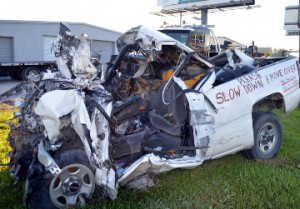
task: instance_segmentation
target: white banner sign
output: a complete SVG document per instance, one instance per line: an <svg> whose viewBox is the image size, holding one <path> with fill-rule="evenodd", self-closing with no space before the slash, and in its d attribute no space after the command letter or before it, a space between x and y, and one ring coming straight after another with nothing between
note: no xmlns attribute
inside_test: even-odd
<svg viewBox="0 0 300 209"><path fill-rule="evenodd" d="M164 9L168 10L169 9L174 9L187 8L197 6L195 7L199 7L216 6L214 7L223 6L230 6L243 5L247 5L254 4L254 0L158 0L158 6L161 6L163 10Z"/></svg>
<svg viewBox="0 0 300 209"><path fill-rule="evenodd" d="M166 6L170 5L179 4L179 0L158 0L158 6Z"/></svg>

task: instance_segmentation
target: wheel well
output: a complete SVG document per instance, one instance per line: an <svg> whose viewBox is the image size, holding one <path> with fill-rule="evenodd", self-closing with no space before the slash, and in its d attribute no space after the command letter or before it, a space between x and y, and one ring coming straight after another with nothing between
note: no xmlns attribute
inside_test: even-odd
<svg viewBox="0 0 300 209"><path fill-rule="evenodd" d="M268 110L270 111L276 109L280 109L284 108L284 100L282 94L278 93L276 93L265 97L257 102L253 105L253 111L251 112L255 112L261 110Z"/></svg>
<svg viewBox="0 0 300 209"><path fill-rule="evenodd" d="M84 149L84 146L79 136L71 126L69 125L70 126L63 127L60 132L61 132L60 136L58 138L59 142L63 142L63 144L60 150L58 151L60 152L67 149L74 148L79 148Z"/></svg>

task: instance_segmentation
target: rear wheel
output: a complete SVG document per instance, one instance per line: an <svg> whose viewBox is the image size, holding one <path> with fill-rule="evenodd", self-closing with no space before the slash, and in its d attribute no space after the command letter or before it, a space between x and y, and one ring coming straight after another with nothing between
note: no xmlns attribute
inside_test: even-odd
<svg viewBox="0 0 300 209"><path fill-rule="evenodd" d="M94 174L93 169L90 164L83 149L74 148L72 149L66 150L58 154L54 158L61 169L61 173L55 176L48 173L44 177L44 179L40 181L34 189L33 194L29 197L28 206L35 209L40 208L63 208L75 206L79 207L85 204L88 199L90 198L93 193L95 186Z"/></svg>
<svg viewBox="0 0 300 209"><path fill-rule="evenodd" d="M29 68L25 68L22 74L22 76L23 80L30 81L32 81L37 82L41 80L41 73L39 69L35 67L27 67Z"/></svg>
<svg viewBox="0 0 300 209"><path fill-rule="evenodd" d="M282 140L282 129L280 121L278 117L274 113L270 112L258 112L253 114L253 120L254 142L254 146L250 149L244 151L244 154L247 158L252 159L264 160L272 158L276 156L281 146Z"/></svg>

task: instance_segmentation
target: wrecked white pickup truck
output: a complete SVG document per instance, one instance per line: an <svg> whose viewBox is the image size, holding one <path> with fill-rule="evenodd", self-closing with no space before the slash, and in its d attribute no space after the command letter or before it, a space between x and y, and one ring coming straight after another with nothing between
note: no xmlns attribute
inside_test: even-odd
<svg viewBox="0 0 300 209"><path fill-rule="evenodd" d="M202 164L204 160L213 159L242 151L247 158L264 160L274 157L280 149L282 138L282 131L279 119L271 110L282 108L287 114L297 107L300 100L299 77L299 68L296 58L290 57L284 58L255 60L236 50L229 50L208 60L200 56L188 47L161 33L142 26L134 28L123 34L117 42L120 53L103 69L90 58L89 46L84 37L80 38L71 35L70 30L66 25L61 24L60 32L54 46L61 76L57 78L46 76L40 82L23 84L1 96L2 102L9 102L12 97L20 96L21 105L17 114L18 124L11 123L11 130L8 140L12 148L10 174L18 179L26 178L24 202L30 208L63 208L75 205L85 204L87 199L91 197L96 186L101 186L104 194L112 199L117 198L118 188L125 185L137 188L152 185L151 176L177 168L193 168Z"/></svg>

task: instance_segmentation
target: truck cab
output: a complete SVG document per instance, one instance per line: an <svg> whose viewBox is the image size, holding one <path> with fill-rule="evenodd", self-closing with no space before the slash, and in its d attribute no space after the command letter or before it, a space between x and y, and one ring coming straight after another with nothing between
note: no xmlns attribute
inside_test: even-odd
<svg viewBox="0 0 300 209"><path fill-rule="evenodd" d="M220 45L217 38L212 30L206 27L200 26L165 26L158 30L161 32L167 35L188 46L194 50L198 53L206 57L212 57L219 54L221 51Z"/></svg>

